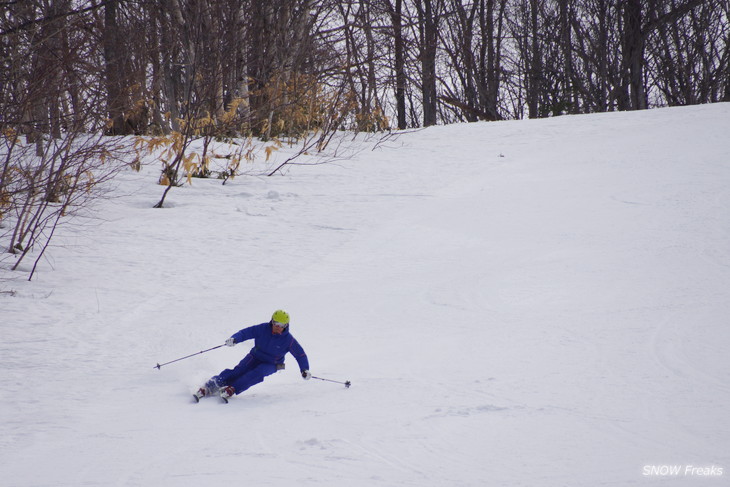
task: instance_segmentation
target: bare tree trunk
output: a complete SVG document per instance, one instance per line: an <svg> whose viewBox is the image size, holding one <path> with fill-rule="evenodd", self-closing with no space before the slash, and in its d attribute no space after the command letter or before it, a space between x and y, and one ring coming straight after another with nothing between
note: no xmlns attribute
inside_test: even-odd
<svg viewBox="0 0 730 487"><path fill-rule="evenodd" d="M573 12L570 0L559 0L560 44L563 57L562 90L562 95L567 106L568 113L578 113L576 94L576 79L573 62L572 22L573 16Z"/></svg>
<svg viewBox="0 0 730 487"><path fill-rule="evenodd" d="M236 45L237 67L238 81L236 88L236 97L240 98L241 102L237 108L238 112L247 130L251 125L251 104L249 88L249 72L246 54L237 42ZM246 6L240 5L236 11L237 28L234 32L243 40L246 36Z"/></svg>
<svg viewBox="0 0 730 487"><path fill-rule="evenodd" d="M423 113L423 122L424 126L436 125L437 121L437 107L436 62L438 42L438 13L440 0L416 0L416 6L418 14L420 38L421 82Z"/></svg>
<svg viewBox="0 0 730 487"><path fill-rule="evenodd" d="M482 38L480 54L480 84L480 104L483 112L487 114L489 120L498 120L502 118L497 109L500 89L501 56L501 48L504 13L508 0L480 0L480 23ZM495 14L495 6L499 7ZM497 20L495 26L495 15Z"/></svg>
<svg viewBox="0 0 730 487"><path fill-rule="evenodd" d="M174 131L180 131L179 120L181 116L180 109L180 103L184 100L182 75L183 71L182 63L184 59L178 59L177 52L184 49L182 41L177 41L183 28L183 20L177 0L164 0L166 4L165 12L169 12L169 16L161 16L162 48L162 59L163 89L171 126Z"/></svg>
<svg viewBox="0 0 730 487"><path fill-rule="evenodd" d="M528 118L536 118L540 116L539 107L539 101L542 88L541 80L543 75L543 71L540 44L540 23L538 22L540 1L536 0L530 0L530 24L529 28L530 36L530 58L528 66L528 77L529 81L527 94L528 114Z"/></svg>
<svg viewBox="0 0 730 487"><path fill-rule="evenodd" d="M375 130L379 131L384 128L374 121L370 115L381 108L378 92L378 80L376 76L376 69L377 57L376 52L377 48L372 25L374 20L368 0L361 0L361 11L363 14L363 27L366 43L367 86L368 84L367 97L366 114L369 121L368 130Z"/></svg>
<svg viewBox="0 0 730 487"><path fill-rule="evenodd" d="M722 101L726 102L730 102L730 32L728 32L726 38L725 43L724 64L725 62L724 83L725 83ZM730 12L727 13L730 15Z"/></svg>
<svg viewBox="0 0 730 487"><path fill-rule="evenodd" d="M402 8L402 0L395 0L395 6L390 0L386 0L386 5L388 9L393 28L394 42L394 56L395 90L396 106L398 129L407 129L406 110L406 98L405 94L407 81L405 70L405 47L403 31Z"/></svg>
<svg viewBox="0 0 730 487"><path fill-rule="evenodd" d="M164 21L163 14L157 9L153 9L150 13L149 27L153 32L149 39L151 44L149 47L150 53L149 68L151 72L151 97L153 102L151 107L152 111L152 135L170 134L170 124L163 119L163 111L167 105L164 79L166 71L163 65L164 59L163 48L161 41L164 37Z"/></svg>
<svg viewBox="0 0 730 487"><path fill-rule="evenodd" d="M604 112L608 111L610 106L609 99L609 35L608 7L606 0L599 0L598 11L598 40L596 50L596 62L598 69L598 81L595 93L595 109L600 112Z"/></svg>
<svg viewBox="0 0 730 487"><path fill-rule="evenodd" d="M644 54L645 38L642 30L643 16L641 0L623 0L622 5L623 23L623 76L624 82L622 88L623 95L619 101L620 109L627 110L631 109L636 110L646 109L647 105L644 81Z"/></svg>
<svg viewBox="0 0 730 487"><path fill-rule="evenodd" d="M118 1L110 1L104 5L104 24L103 39L106 85L107 109L109 116L108 134L113 135L125 135L129 133L125 123L124 112L128 104L124 91L124 71L122 50L124 45L121 41L122 37L118 27L117 14Z"/></svg>

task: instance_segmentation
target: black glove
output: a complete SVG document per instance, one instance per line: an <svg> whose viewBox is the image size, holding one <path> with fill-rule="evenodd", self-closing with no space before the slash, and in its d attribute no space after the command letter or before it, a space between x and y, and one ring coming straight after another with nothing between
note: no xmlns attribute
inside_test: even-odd
<svg viewBox="0 0 730 487"><path fill-rule="evenodd" d="M309 370L305 370L301 372L303 379L308 380L312 377L312 375Z"/></svg>

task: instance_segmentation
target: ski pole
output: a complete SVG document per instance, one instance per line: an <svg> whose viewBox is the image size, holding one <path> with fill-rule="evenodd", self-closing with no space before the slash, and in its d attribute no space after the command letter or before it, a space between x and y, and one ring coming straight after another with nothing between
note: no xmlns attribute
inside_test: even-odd
<svg viewBox="0 0 730 487"><path fill-rule="evenodd" d="M312 376L311 378L323 381L331 382L340 384L344 384L346 388L349 388L351 386L351 382L349 380L344 382L337 381L329 379Z"/></svg>
<svg viewBox="0 0 730 487"><path fill-rule="evenodd" d="M225 344L221 344L221 345L216 346L209 349L205 350L192 354L161 364L157 363L158 364L152 368L156 368L159 370L162 366L166 365L186 359L196 355L211 351L212 350L225 346Z"/></svg>

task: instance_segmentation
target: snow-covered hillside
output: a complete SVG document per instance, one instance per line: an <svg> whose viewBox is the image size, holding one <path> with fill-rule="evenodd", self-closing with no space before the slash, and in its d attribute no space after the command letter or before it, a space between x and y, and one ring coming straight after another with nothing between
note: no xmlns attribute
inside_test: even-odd
<svg viewBox="0 0 730 487"><path fill-rule="evenodd" d="M223 186L216 180L200 180L170 193L166 210L151 209L161 196L157 164L121 176L115 198L99 203L99 218L64 227L32 283L3 274L0 286L16 295L0 294L0 372L3 376L0 415L0 484L12 486L468 486L727 485L730 470L730 103L706 106L431 128L399 136L338 164L290 167L282 177L240 177ZM224 405L213 399L192 404L191 393L206 378L239 361L251 346L226 347L157 369L153 365L218 345L242 327L266 321L277 307L292 314L291 330L308 353L314 375L352 383L352 387L301 378L295 363Z"/></svg>

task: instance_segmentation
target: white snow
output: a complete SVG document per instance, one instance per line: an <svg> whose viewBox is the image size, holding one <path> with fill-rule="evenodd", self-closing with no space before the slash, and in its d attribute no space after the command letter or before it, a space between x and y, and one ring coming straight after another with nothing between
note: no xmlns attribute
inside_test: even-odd
<svg viewBox="0 0 730 487"><path fill-rule="evenodd" d="M166 210L151 209L162 194L157 163L121 176L115 198L99 203L97 217L64 227L31 283L2 271L0 303L0 484L15 486L540 486L728 485L730 457L730 103L702 106L523 121L451 125L406 133L336 164L290 166L282 177L240 177L232 181L200 180L171 192ZM223 405L214 399L192 404L191 393L204 380L241 360L251 344L222 348L156 369L155 365L220 344L236 330L267 320L277 307L292 314L292 331L309 354L313 375L353 383L351 388L318 380L303 381L291 356L284 370Z"/></svg>

